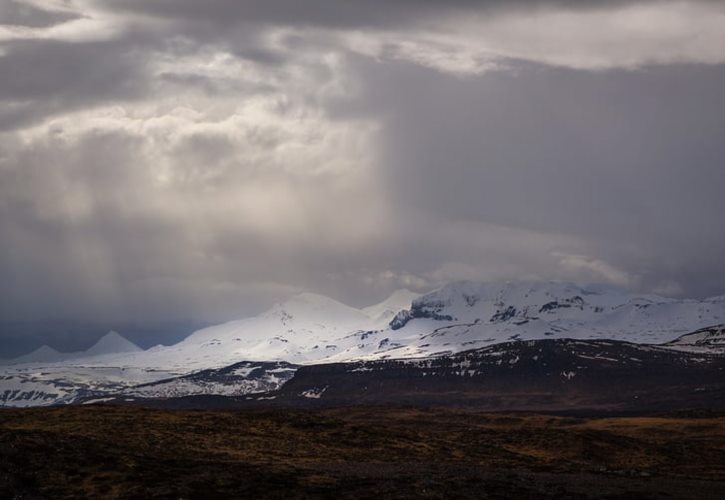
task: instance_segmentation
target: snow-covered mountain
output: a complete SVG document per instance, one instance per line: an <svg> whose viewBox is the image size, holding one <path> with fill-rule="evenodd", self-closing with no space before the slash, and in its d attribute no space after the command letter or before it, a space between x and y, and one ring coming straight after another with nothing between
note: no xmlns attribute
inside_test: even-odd
<svg viewBox="0 0 725 500"><path fill-rule="evenodd" d="M110 334L83 355L54 362L53 353L46 350L47 358L6 368L0 379L0 404L15 400L53 402L53 394L67 401L74 397L72 388L62 385L72 379L83 391L101 394L109 387L128 389L139 383L151 383L204 370L218 369L241 362L285 362L297 365L443 355L516 340L559 339L612 339L644 344L664 344L699 329L725 323L725 296L702 300L676 300L599 285L583 286L557 282L527 282L493 283L457 282L420 297L406 290L397 292L381 303L362 309L356 309L324 296L306 293L274 306L260 315L199 330L173 346L157 346L146 351L140 351L116 334ZM132 375L124 383L123 371ZM670 348L687 347L681 344L671 344Z"/></svg>
<svg viewBox="0 0 725 500"><path fill-rule="evenodd" d="M140 352L143 350L142 349L115 331L110 331L100 339L91 347L82 353L82 357L100 356L101 355L125 353Z"/></svg>
<svg viewBox="0 0 725 500"><path fill-rule="evenodd" d="M9 366L0 371L0 407L26 407L73 403L82 398L113 393L120 393L127 388L175 376L179 374L151 369L141 368L96 365L92 366L67 361L60 363L18 365Z"/></svg>
<svg viewBox="0 0 725 500"><path fill-rule="evenodd" d="M464 350L514 340L530 340L548 338L611 339L648 344L666 343L694 330L722 323L725 318L725 301L722 296L701 301L671 299L649 294L637 294L613 287L600 285L580 286L569 283L551 282L534 282L488 283L461 282L451 284L415 300L410 309L400 312L390 323L389 328L368 338L390 348L371 352L368 358L409 357Z"/></svg>
<svg viewBox="0 0 725 500"><path fill-rule="evenodd" d="M128 386L154 380L171 374L143 368L119 367L113 361L119 357L143 350L114 331L110 331L85 351L62 353L47 346L43 346L27 355L9 361L7 365L0 368L0 406L15 406L20 407L64 403L69 403L85 395L100 392L117 391Z"/></svg>
<svg viewBox="0 0 725 500"><path fill-rule="evenodd" d="M372 318L362 311L320 295L305 293L296 296L285 302L274 305L271 309L258 316L230 322L196 331L182 341L172 346L158 346L143 352L116 357L116 361L120 364L137 367L153 367L166 370L187 371L221 367L240 361L285 361L293 363L313 363L339 352L341 348L338 344L355 332L365 331L374 328L387 328L386 319Z"/></svg>
<svg viewBox="0 0 725 500"><path fill-rule="evenodd" d="M455 352L513 340L529 340L549 338L613 339L652 344L664 343L697 329L725 322L725 301L722 297L703 301L670 299L649 294L637 294L613 287L600 285L583 286L557 282L525 282L491 283L457 282L420 297L406 290L396 292L382 303L362 309L355 309L327 297L306 293L279 304L261 315L199 330L180 343L122 357L117 360L126 365L171 370L216 368L244 360L263 361L285 361L297 364L373 359L416 357Z"/></svg>
<svg viewBox="0 0 725 500"><path fill-rule="evenodd" d="M157 346L146 351L135 349L120 353L106 353L107 349L98 349L43 359L27 356L0 371L0 406L31 406L73 402L91 397L103 398L104 394L131 391L140 384L145 384L144 393L151 391L158 397L165 393L179 395L184 388L195 394L213 387L221 393L251 392L270 389L263 384L283 379L274 371L251 383L225 377L225 384L200 382L198 377L182 378L187 375L206 370L218 370L243 361L283 361L313 363L339 351L333 340L372 328L384 328L392 315L385 313L400 304L406 294L398 292L382 303L371 307L370 314L320 295L305 293L278 304L259 316L230 322L197 331L181 342L171 346ZM125 344L114 336L100 340L97 345L121 348ZM293 368L284 374L292 376ZM399 307L410 307L410 302Z"/></svg>

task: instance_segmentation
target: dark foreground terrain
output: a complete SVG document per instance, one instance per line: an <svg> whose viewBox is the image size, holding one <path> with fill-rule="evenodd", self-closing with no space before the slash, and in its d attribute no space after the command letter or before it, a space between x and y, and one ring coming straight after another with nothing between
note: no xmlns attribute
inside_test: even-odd
<svg viewBox="0 0 725 500"><path fill-rule="evenodd" d="M418 498L653 498L725 499L725 417L700 413L663 416L590 418L524 414L485 413L432 409L358 407L354 408L305 410L175 411L113 406L87 406L44 409L0 411L0 498L310 498Z"/></svg>

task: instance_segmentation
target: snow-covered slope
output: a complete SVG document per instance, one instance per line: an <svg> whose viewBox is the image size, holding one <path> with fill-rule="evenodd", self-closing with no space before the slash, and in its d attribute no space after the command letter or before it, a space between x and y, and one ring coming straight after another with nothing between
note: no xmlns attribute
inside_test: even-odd
<svg viewBox="0 0 725 500"><path fill-rule="evenodd" d="M0 406L23 407L73 403L79 399L95 395L100 396L110 393L119 393L126 389L137 385L171 377L178 374L143 368L108 366L86 366L65 362L63 363L52 363L42 366L36 364L7 366L0 374Z"/></svg>
<svg viewBox="0 0 725 500"><path fill-rule="evenodd" d="M361 309L361 311L371 318L386 325L393 319L397 313L410 308L413 301L422 295L406 289L396 290L389 298L378 304Z"/></svg>
<svg viewBox="0 0 725 500"><path fill-rule="evenodd" d="M164 398L197 395L214 395L237 396L252 393L260 393L279 389L285 382L292 378L298 366L283 362L241 362L219 369L203 370L192 374L139 385L124 390L121 394L127 396L146 398Z"/></svg>
<svg viewBox="0 0 725 500"><path fill-rule="evenodd" d="M684 351L708 353L725 353L725 323L707 328L701 329L689 334L684 335L673 341L666 344L665 347Z"/></svg>

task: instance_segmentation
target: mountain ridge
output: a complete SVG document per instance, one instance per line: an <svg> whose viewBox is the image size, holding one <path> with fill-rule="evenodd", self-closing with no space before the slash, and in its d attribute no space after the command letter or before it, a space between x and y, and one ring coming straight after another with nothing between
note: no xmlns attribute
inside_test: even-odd
<svg viewBox="0 0 725 500"><path fill-rule="evenodd" d="M191 369L217 368L240 360L281 361L305 364L325 361L422 356L439 352L456 351L517 339L556 338L610 338L655 344L669 342L686 333L725 322L725 302L717 297L700 301L672 299L649 294L634 293L608 285L580 285L564 282L515 281L502 283L465 281L455 282L423 295L405 290L396 291L379 304L357 309L320 294L302 293L275 305L260 315L211 326L197 331L172 346L157 346L146 351L137 348L117 349L116 364L139 367L144 366L177 370L187 366ZM69 354L59 361L79 359L99 353ZM12 360L16 364L30 358ZM43 362L53 362L47 356Z"/></svg>
<svg viewBox="0 0 725 500"><path fill-rule="evenodd" d="M0 373L0 393L5 399L29 405L74 400L80 394L101 394L188 375L205 370L221 370L236 363L247 362L259 364L280 362L304 366L335 363L450 356L460 352L515 341L553 340L626 341L644 345L663 345L667 350L718 352L721 344L691 337L675 342L684 335L725 323L725 302L718 299L700 301L671 299L599 285L579 285L561 282L519 282L497 283L457 282L421 296L405 291L392 295L380 303L359 310L318 294L302 294L275 305L260 315L198 330L177 344L138 351L7 366ZM184 387L199 391L213 391L214 384L202 387L186 382ZM407 302L411 304L391 316L390 312ZM239 382L251 391L260 384ZM112 335L107 343L114 344Z"/></svg>

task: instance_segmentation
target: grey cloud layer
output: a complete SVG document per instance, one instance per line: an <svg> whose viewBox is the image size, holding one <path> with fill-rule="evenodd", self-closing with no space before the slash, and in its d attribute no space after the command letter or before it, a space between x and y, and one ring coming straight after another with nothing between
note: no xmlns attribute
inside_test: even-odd
<svg viewBox="0 0 725 500"><path fill-rule="evenodd" d="M422 290L453 279L562 279L607 281L639 289L697 296L725 293L724 170L724 55L718 42L725 13L717 2L421 1L366 2L76 1L58 3L39 1L3 3L0 14L0 46L0 323L54 318L103 324L110 322L220 321L246 315L285 295L308 288L362 305L401 285ZM559 38L564 26L572 40Z"/></svg>
<svg viewBox="0 0 725 500"><path fill-rule="evenodd" d="M303 2L291 0L273 0L262 2L251 0L212 0L202 3L191 0L105 0L109 9L124 9L131 12L148 14L165 18L177 18L225 25L251 22L263 22L288 25L305 25L343 28L404 26L429 20L438 16L475 11L482 12L496 12L522 10L555 9L593 10L641 4L673 4L673 0L473 0L451 0L444 2L436 0L375 0L371 1L343 0L310 0ZM704 0L703 3L714 2L718 0Z"/></svg>

